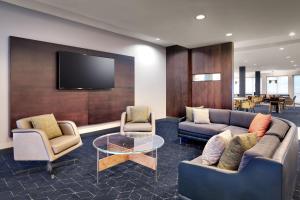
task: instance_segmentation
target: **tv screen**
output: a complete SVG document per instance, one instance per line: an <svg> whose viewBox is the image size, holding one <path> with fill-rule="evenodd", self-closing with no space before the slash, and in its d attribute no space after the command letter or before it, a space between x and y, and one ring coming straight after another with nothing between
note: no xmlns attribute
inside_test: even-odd
<svg viewBox="0 0 300 200"><path fill-rule="evenodd" d="M109 89L114 88L114 59L110 58L91 56L83 54L68 52L58 52L58 89L68 89L72 90L79 89L86 90Z"/></svg>

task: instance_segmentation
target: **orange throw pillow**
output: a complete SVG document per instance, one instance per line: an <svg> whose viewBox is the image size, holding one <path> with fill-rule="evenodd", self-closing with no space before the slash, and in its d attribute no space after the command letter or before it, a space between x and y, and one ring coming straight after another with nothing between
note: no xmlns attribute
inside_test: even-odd
<svg viewBox="0 0 300 200"><path fill-rule="evenodd" d="M251 123L249 128L249 132L252 133L256 133L258 137L260 137L264 136L272 120L272 119L271 115L265 115L260 113L258 114L257 114Z"/></svg>

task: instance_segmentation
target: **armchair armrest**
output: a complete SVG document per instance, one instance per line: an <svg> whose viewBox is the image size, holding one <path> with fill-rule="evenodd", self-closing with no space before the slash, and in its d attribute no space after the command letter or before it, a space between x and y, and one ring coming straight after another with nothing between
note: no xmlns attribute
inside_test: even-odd
<svg viewBox="0 0 300 200"><path fill-rule="evenodd" d="M123 112L121 115L120 130L120 134L125 135L124 131L124 127L126 122L126 112Z"/></svg>
<svg viewBox="0 0 300 200"><path fill-rule="evenodd" d="M150 117L150 122L152 126L152 132L151 130L153 136L154 134L155 136L156 128L156 123L155 116L153 112L151 112Z"/></svg>
<svg viewBox="0 0 300 200"><path fill-rule="evenodd" d="M61 130L64 135L79 135L79 134L76 124L72 121L68 121L64 120L66 121L58 121L58 124Z"/></svg>
<svg viewBox="0 0 300 200"><path fill-rule="evenodd" d="M44 131L37 129L13 129L12 131L13 135L13 139L14 155L15 160L52 160L53 158L53 152L48 137Z"/></svg>

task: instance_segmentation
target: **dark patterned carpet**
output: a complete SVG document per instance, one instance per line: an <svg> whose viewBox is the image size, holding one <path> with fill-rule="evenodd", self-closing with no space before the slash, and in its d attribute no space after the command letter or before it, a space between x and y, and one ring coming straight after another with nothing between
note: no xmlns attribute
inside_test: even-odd
<svg viewBox="0 0 300 200"><path fill-rule="evenodd" d="M96 185L96 151L92 146L92 141L103 132L94 133L83 137L84 145L79 149L64 157L63 161L65 165L55 169L55 179L51 180L49 175L44 169L46 164L42 162L14 162L12 150L0 151L0 200L17 199L24 200L41 199L45 200L54 199L64 200L75 199L91 199L108 200L112 199L133 200L178 199L177 186L177 169L178 163L182 160L188 160L200 155L205 143L196 143L189 141L185 141L184 145L180 145L176 135L177 124L175 119L157 120L157 134L162 136L165 140L165 144L158 152L159 156L158 167L158 182L154 181L154 171L129 161L100 173L100 183ZM294 194L294 200L300 200L300 177L297 182L297 187ZM290 117L299 126L300 119L298 117L300 112L297 108L298 113L296 117ZM75 164L69 160L73 158L78 158ZM259 111L264 112L265 107L261 107ZM297 112L293 110L288 112Z"/></svg>
<svg viewBox="0 0 300 200"><path fill-rule="evenodd" d="M161 135L165 140L165 144L158 152L158 183L154 179L154 174L152 170L129 161L117 166L104 171L100 175L100 183L96 185L96 151L92 146L92 141L100 134L94 134L83 138L84 145L79 149L64 158L65 165L55 169L55 179L51 180L49 175L44 169L46 163L38 162L14 162L11 150L0 153L0 200L15 199L25 200L28 199L65 199L97 199L101 200L120 199L128 199L132 200L145 199L177 199L177 168L179 161L187 159L191 159L201 154L204 143L187 143L181 146L176 136L176 129L177 125L173 119L157 120L157 134ZM78 158L76 164L67 161L73 158Z"/></svg>

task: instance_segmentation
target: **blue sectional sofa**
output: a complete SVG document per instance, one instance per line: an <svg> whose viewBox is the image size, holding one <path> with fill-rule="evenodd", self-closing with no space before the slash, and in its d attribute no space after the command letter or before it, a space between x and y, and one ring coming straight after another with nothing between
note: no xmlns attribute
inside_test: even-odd
<svg viewBox="0 0 300 200"><path fill-rule="evenodd" d="M265 136L262 137L256 145L244 153L238 172L218 168L215 166L210 166L202 165L199 161L199 157L189 161L182 161L179 166L179 178L178 176L179 194L183 199L224 200L291 200L296 181L298 153L298 140L297 127L291 122L283 119L273 118L270 126ZM182 119L179 124L178 129L178 136L198 140L206 140L213 136L225 130L230 129L233 135L247 133L250 124L256 114L243 112L226 110L210 109L210 116L211 124L195 124Z"/></svg>

